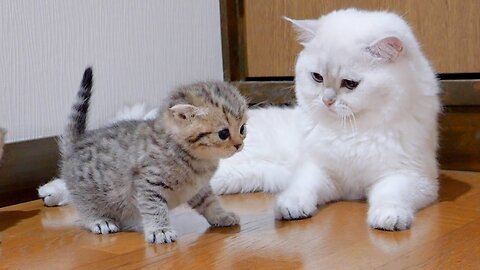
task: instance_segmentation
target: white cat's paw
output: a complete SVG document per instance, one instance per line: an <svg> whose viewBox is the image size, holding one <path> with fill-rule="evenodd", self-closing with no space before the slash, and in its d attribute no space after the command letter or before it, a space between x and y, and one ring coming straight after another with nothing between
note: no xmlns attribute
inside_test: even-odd
<svg viewBox="0 0 480 270"><path fill-rule="evenodd" d="M404 230L409 229L413 221L414 217L414 212L410 209L396 205L386 205L382 206L378 206L370 207L368 214L368 223L371 227L376 229L392 231L397 230Z"/></svg>
<svg viewBox="0 0 480 270"><path fill-rule="evenodd" d="M232 212L222 212L211 218L207 221L213 226L218 227L225 227L238 225L240 221L240 219L238 215Z"/></svg>
<svg viewBox="0 0 480 270"><path fill-rule="evenodd" d="M69 193L66 186L65 181L59 178L53 180L42 186L38 187L38 193L39 197L43 200L46 206L59 206L66 205L70 203Z"/></svg>
<svg viewBox="0 0 480 270"><path fill-rule="evenodd" d="M118 225L114 222L110 220L97 220L88 226L91 231L96 234L106 234L115 233L119 231L120 231Z"/></svg>
<svg viewBox="0 0 480 270"><path fill-rule="evenodd" d="M165 228L153 232L149 232L145 234L146 240L150 243L158 244L171 243L175 242L177 239L177 235L176 231L171 228Z"/></svg>
<svg viewBox="0 0 480 270"><path fill-rule="evenodd" d="M308 218L312 216L317 209L317 203L315 198L310 198L313 196L303 196L306 194L288 193L283 193L278 196L276 203L274 208L275 218L281 220L294 220Z"/></svg>

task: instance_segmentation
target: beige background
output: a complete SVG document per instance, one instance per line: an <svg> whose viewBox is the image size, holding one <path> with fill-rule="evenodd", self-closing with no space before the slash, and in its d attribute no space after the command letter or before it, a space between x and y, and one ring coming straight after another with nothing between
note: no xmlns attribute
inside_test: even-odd
<svg viewBox="0 0 480 270"><path fill-rule="evenodd" d="M116 111L124 105L143 101L152 106L158 104L165 96L167 91L176 85L200 80L222 79L223 73L222 68L219 5L217 0L147 1L121 0L100 1L92 0L41 0L0 0L0 125L8 129L7 141L11 142L60 134L63 129L81 79L82 72L87 65L93 65L95 74L95 86L89 127L97 127L115 115Z"/></svg>

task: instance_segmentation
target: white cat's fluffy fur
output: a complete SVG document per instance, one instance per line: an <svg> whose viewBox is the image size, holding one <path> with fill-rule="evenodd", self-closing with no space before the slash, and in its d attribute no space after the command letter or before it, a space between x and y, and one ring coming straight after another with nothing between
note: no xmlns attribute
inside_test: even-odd
<svg viewBox="0 0 480 270"><path fill-rule="evenodd" d="M437 145L437 116L440 110L438 82L410 28L402 18L394 14L385 12L370 12L351 9L333 12L316 20L298 21L290 20L300 33L300 38L304 48L299 55L296 66L296 93L298 105L295 109L279 111L274 109L250 112L249 133L243 151L230 159L223 161L212 183L215 190L222 193L244 192L256 190L267 191L283 191L278 196L275 208L276 217L280 219L296 219L311 216L316 211L318 206L334 200L352 200L368 198L369 203L368 222L372 227L388 230L400 230L408 228L412 222L416 211L434 201L438 190L436 153ZM343 80L359 81L358 87L352 90L341 86ZM323 83L316 82L312 77L312 72L323 75Z"/></svg>
<svg viewBox="0 0 480 270"><path fill-rule="evenodd" d="M256 109L249 112L248 133L243 151L221 162L218 170L211 182L214 191L219 194L258 191L279 192L275 207L276 217L280 219L295 219L308 217L314 214L318 207L328 202L338 200L353 200L367 198L370 205L367 221L371 227L388 230L401 230L409 227L417 210L436 200L438 190L436 153L437 145L437 116L440 110L438 82L410 28L400 16L386 12L371 12L348 9L333 12L316 20L290 20L299 32L300 41L304 47L297 60L295 85L298 104L295 108L278 108ZM341 86L343 79L360 82L353 91ZM316 82L312 77L312 72L323 76L323 83ZM43 190L45 186L39 189L40 197L48 196Z"/></svg>

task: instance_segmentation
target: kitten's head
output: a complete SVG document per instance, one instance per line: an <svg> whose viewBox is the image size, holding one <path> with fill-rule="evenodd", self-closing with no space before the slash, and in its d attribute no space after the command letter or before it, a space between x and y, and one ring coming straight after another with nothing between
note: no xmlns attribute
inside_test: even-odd
<svg viewBox="0 0 480 270"><path fill-rule="evenodd" d="M376 12L348 9L333 12L324 16L317 20L292 20L287 18L294 26L299 33L299 39L304 48L299 55L296 66L296 92L299 105L317 117L336 119L356 118L357 121L365 115L372 117L379 117L385 120L391 119L392 114L400 113L407 108L417 95L424 94L436 94L437 89L419 89L417 81L435 81L435 76L420 50L417 42L406 22L400 16L386 12Z"/></svg>
<svg viewBox="0 0 480 270"><path fill-rule="evenodd" d="M212 159L216 159L229 157L239 151L243 148L243 142L246 136L246 117L247 104L245 100L234 86L223 82L210 82L206 83L200 83L183 87L176 91L172 94L169 109L165 111L164 116L167 124L167 128L173 134L176 141L190 153L199 158Z"/></svg>

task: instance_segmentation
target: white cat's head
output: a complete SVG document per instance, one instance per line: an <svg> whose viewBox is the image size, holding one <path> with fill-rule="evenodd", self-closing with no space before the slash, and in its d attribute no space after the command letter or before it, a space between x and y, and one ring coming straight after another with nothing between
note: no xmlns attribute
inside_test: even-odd
<svg viewBox="0 0 480 270"><path fill-rule="evenodd" d="M317 20L298 20L286 19L291 22L299 33L299 40L304 48L299 55L296 66L296 94L299 105L313 113L313 117L329 118L335 120L353 116L358 120L363 117L370 118L375 117L388 121L403 110L408 109L411 103L420 95L436 95L438 91L434 74L421 52L413 34L406 22L400 16L386 12L376 12L348 9L331 12ZM419 89L419 82L428 81L429 86Z"/></svg>

